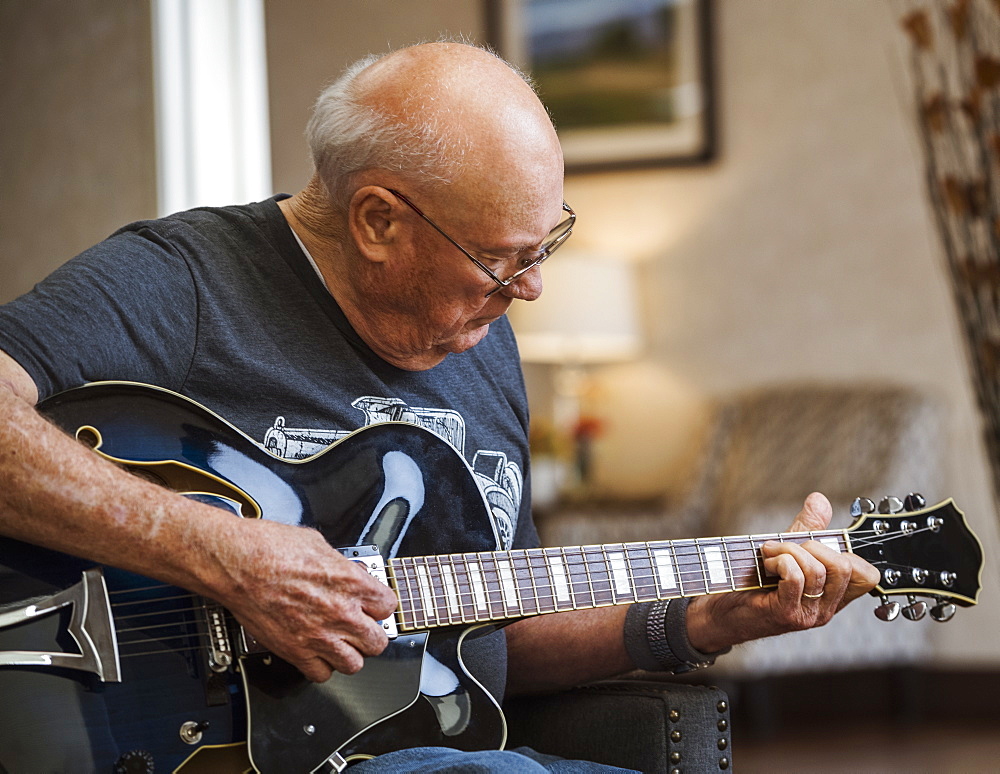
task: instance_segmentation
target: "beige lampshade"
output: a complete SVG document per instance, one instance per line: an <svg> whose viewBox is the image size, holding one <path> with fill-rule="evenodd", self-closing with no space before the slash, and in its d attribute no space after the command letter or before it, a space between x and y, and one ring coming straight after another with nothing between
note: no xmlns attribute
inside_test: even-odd
<svg viewBox="0 0 1000 774"><path fill-rule="evenodd" d="M632 264L614 258L563 248L543 265L544 290L540 298L533 302L515 301L508 314L517 336L522 360L526 362L582 365L628 361L640 353L641 341L637 296Z"/></svg>

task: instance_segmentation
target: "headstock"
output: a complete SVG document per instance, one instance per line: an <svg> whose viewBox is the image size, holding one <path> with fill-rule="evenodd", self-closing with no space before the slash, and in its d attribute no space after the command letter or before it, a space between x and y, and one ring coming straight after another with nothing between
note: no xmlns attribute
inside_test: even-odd
<svg viewBox="0 0 1000 774"><path fill-rule="evenodd" d="M964 515L950 499L928 508L921 494L909 494L903 502L894 497L884 497L877 507L870 499L857 498L850 511L856 520L849 529L852 550L880 570L881 578L872 595L880 597L883 603L875 610L876 617L887 621L895 619L901 611L905 619L920 620L928 611L928 603L916 597L928 596L937 601L929 611L934 620L942 622L952 619L957 605L968 607L976 604L981 585L980 577L983 564L983 551L980 541L967 525ZM887 599L890 594L906 594L907 605Z"/></svg>

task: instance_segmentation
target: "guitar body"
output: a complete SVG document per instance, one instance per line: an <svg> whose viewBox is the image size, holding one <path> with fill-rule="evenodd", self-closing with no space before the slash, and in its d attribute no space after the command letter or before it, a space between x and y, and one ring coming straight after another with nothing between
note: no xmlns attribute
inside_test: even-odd
<svg viewBox="0 0 1000 774"><path fill-rule="evenodd" d="M403 634L354 676L336 674L323 685L310 683L288 664L253 649L239 660L240 675L210 669L203 641L194 636L206 628L203 610L182 589L144 589L154 582L111 568L103 568L121 652L120 682L103 681L91 670L10 663L12 652L78 653L83 650L72 634L71 605L24 623L8 624L20 608L75 586L91 563L9 539L0 542L0 772L113 771L116 762L151 760L159 771L181 769L220 771L238 743L249 740L249 759L258 771L311 771L332 756L368 756L415 745L446 745L463 749L497 748L505 741L505 723L496 701L465 669L459 651L468 631ZM96 447L98 453L157 483L248 516L319 529L332 546L377 545L384 557L497 550L497 535L484 498L462 456L438 436L413 425L393 422L361 429L309 460L290 462L273 457L225 421L186 398L164 390L130 383L101 383L56 395L39 409L68 432ZM182 740L183 724L208 722L196 743ZM141 610L144 632L135 634L127 617ZM137 762L126 771L152 771ZM172 602L155 601L164 597L183 597Z"/></svg>

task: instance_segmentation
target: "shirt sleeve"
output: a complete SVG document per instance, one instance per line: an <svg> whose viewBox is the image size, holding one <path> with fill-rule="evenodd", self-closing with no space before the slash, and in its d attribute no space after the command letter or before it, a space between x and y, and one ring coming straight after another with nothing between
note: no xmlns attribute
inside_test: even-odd
<svg viewBox="0 0 1000 774"><path fill-rule="evenodd" d="M149 383L175 390L182 384L191 364L196 343L198 299L195 284L186 261L167 240L145 227L119 232L66 263L29 292L0 308L0 348L19 363L35 382L40 398L92 381L121 380Z"/></svg>

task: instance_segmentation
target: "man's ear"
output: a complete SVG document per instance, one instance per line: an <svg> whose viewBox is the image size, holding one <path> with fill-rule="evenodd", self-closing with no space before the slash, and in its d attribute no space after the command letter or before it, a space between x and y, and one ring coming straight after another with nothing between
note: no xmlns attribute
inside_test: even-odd
<svg viewBox="0 0 1000 774"><path fill-rule="evenodd" d="M378 186L365 186L355 191L349 203L348 224L352 238L361 254L371 261L382 262L388 260L391 251L399 240L399 224L396 218L396 209L387 190Z"/></svg>

